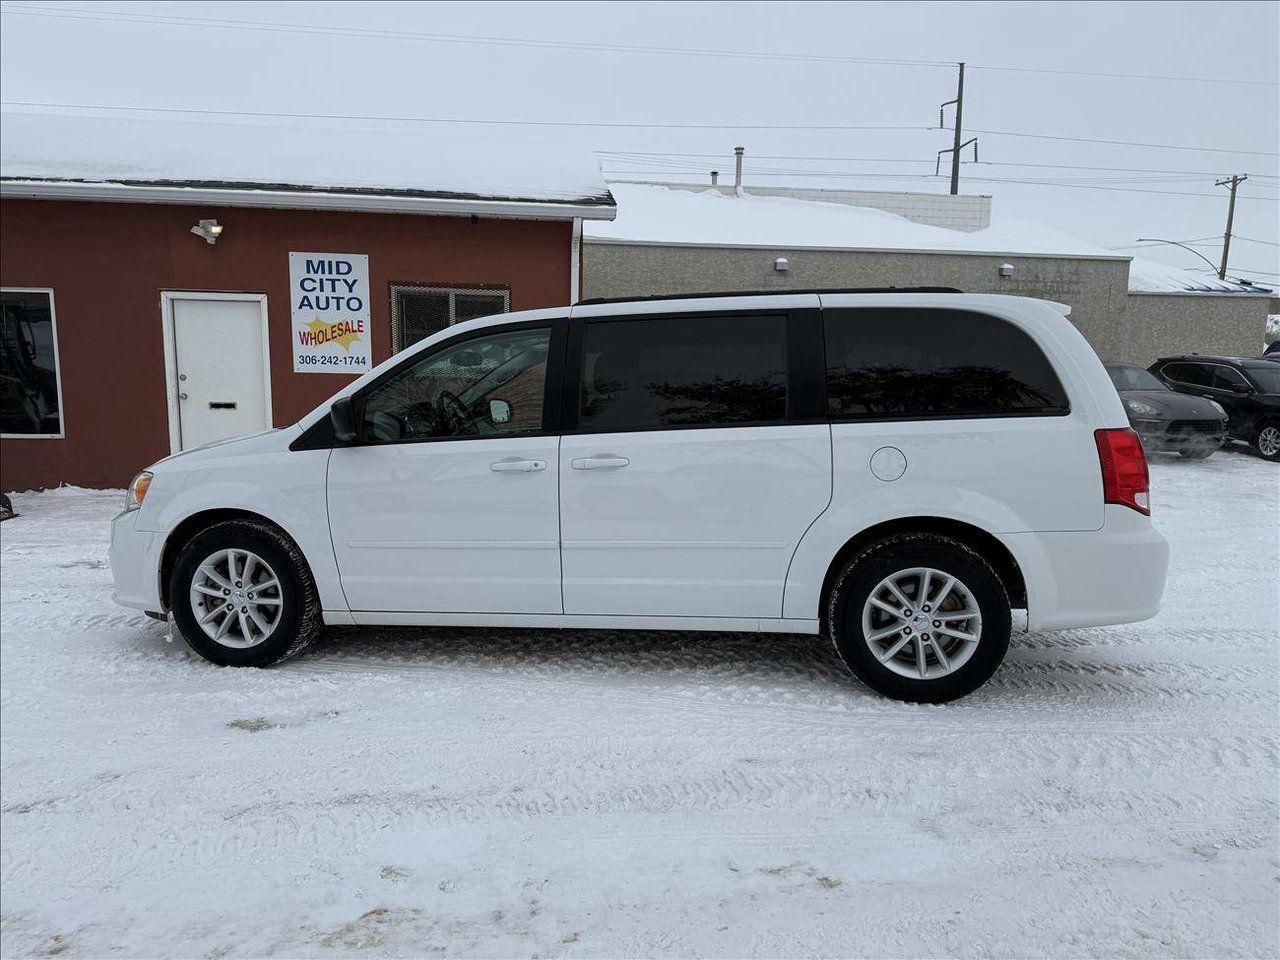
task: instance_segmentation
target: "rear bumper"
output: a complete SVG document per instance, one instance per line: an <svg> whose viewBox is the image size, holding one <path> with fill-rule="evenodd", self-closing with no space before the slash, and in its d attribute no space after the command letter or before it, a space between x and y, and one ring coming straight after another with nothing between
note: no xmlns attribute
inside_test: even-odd
<svg viewBox="0 0 1280 960"><path fill-rule="evenodd" d="M137 530L135 526L138 510L133 510L119 515L113 520L109 556L114 583L113 600L123 606L155 613L162 612L158 578L160 552L163 546L163 535Z"/></svg>
<svg viewBox="0 0 1280 960"><path fill-rule="evenodd" d="M1126 623L1148 619L1158 612L1167 574L1169 551L1167 541L1151 524L1149 519L1124 506L1106 505L1104 527L1098 531L1014 534L1001 537L1020 565L1027 585L1029 626L1031 630L1081 627Z"/></svg>

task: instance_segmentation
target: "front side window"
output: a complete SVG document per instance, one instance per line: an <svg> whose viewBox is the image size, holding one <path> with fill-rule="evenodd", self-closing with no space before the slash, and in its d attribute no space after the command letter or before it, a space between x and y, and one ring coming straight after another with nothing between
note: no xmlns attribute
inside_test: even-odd
<svg viewBox="0 0 1280 960"><path fill-rule="evenodd" d="M0 293L0 434L18 436L60 436L63 432L59 396L55 322L51 292L40 291L5 290Z"/></svg>
<svg viewBox="0 0 1280 960"><path fill-rule="evenodd" d="M1253 385L1261 392L1265 394L1280 394L1280 364L1269 363L1265 365L1249 366L1248 372L1253 381Z"/></svg>
<svg viewBox="0 0 1280 960"><path fill-rule="evenodd" d="M361 440L380 443L452 438L472 438L534 434L542 430L550 330L543 328L515 330L469 339L436 351L374 385L361 401Z"/></svg>
<svg viewBox="0 0 1280 960"><path fill-rule="evenodd" d="M988 416L1061 415L1070 412L1066 394L1046 356L1026 333L1009 322L984 314L954 310L852 308L824 310L829 415L834 419L895 419Z"/></svg>
<svg viewBox="0 0 1280 960"><path fill-rule="evenodd" d="M398 352L456 323L471 319L507 312L509 308L509 291L501 289L463 288L436 286L393 285L391 289L392 301L392 328L393 352Z"/></svg>
<svg viewBox="0 0 1280 960"><path fill-rule="evenodd" d="M580 431L601 432L778 423L784 420L787 412L786 317L772 315L592 321L585 326L579 416Z"/></svg>
<svg viewBox="0 0 1280 960"><path fill-rule="evenodd" d="M1218 389L1229 390L1234 390L1238 388L1249 388L1250 384L1241 373L1230 367L1215 365L1213 369L1213 377L1212 386Z"/></svg>

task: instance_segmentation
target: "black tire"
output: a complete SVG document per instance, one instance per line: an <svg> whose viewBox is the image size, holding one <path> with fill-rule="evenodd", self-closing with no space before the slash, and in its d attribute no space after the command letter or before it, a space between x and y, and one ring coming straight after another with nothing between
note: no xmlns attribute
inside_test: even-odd
<svg viewBox="0 0 1280 960"><path fill-rule="evenodd" d="M849 560L839 574L828 599L827 620L830 637L843 662L858 680L879 694L898 700L920 703L944 703L963 697L984 684L1000 665L1007 651L1011 632L1011 604L1004 584L988 562L969 546L948 537L932 534L904 534L874 543ZM887 576L914 567L929 567L955 577L965 585L977 603L982 620L980 639L968 660L951 673L931 679L908 678L892 670L879 661L864 638L861 613L873 589Z"/></svg>
<svg viewBox="0 0 1280 960"><path fill-rule="evenodd" d="M1251 440L1251 444L1260 457L1271 462L1280 462L1280 446L1271 447L1270 454L1264 450L1265 443L1263 435L1265 431L1280 431L1280 422L1274 421L1265 421L1258 425Z"/></svg>
<svg viewBox="0 0 1280 960"><path fill-rule="evenodd" d="M1215 452L1216 448L1210 447L1189 447L1179 449L1178 452L1183 458L1190 460L1203 460L1208 458Z"/></svg>
<svg viewBox="0 0 1280 960"><path fill-rule="evenodd" d="M322 628L321 608L314 582L305 559L293 541L268 523L233 519L210 526L193 537L182 549L171 573L169 594L174 623L188 645L204 659L221 666L267 667L295 656L314 640ZM253 646L233 647L225 645L208 636L198 623L190 599L191 584L198 568L212 554L225 549L247 550L255 554L269 565L280 581L281 616L270 636Z"/></svg>

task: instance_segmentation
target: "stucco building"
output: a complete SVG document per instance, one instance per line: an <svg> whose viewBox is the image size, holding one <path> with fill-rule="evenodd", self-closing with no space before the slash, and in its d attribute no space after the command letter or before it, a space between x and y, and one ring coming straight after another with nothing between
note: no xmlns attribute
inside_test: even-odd
<svg viewBox="0 0 1280 960"><path fill-rule="evenodd" d="M1270 291L1121 255L1036 223L990 221L990 197L936 196L908 201L903 193L753 187L746 191L681 184L613 183L620 213L616 221L588 225L585 236L584 296L611 297L717 291L896 286L948 286L975 293L1001 293L1044 298L1071 305L1071 318L1103 358L1148 363L1158 355L1182 352L1256 354L1262 345Z"/></svg>

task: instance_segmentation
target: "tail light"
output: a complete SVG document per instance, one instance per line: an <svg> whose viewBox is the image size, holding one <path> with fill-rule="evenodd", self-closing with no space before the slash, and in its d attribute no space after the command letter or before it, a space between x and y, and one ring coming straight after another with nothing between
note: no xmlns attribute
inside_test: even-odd
<svg viewBox="0 0 1280 960"><path fill-rule="evenodd" d="M1099 455L1104 491L1104 502L1126 506L1150 517L1149 476L1146 458L1139 437L1131 428L1096 429L1095 438Z"/></svg>

